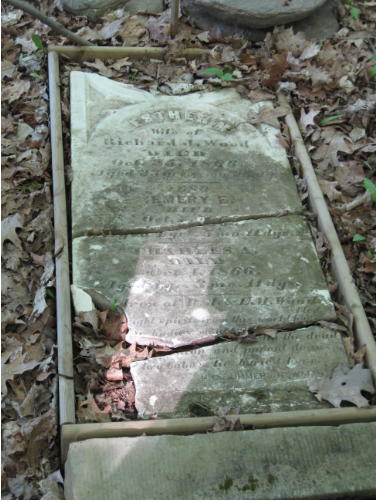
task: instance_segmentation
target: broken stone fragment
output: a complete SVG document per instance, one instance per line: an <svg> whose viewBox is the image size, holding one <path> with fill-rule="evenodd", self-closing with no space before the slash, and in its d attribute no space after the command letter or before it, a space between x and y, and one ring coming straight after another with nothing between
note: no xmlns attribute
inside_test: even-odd
<svg viewBox="0 0 377 502"><path fill-rule="evenodd" d="M80 288L74 285L71 285L71 290L72 298L76 315L77 315L81 312L87 312L91 311L95 308L94 304L90 295Z"/></svg>
<svg viewBox="0 0 377 502"><path fill-rule="evenodd" d="M259 336L257 343L248 344L235 342L223 343L149 359L145 361L131 363L131 372L136 390L135 405L140 416L146 418L158 412L158 418L176 418L194 415L212 415L221 408L228 406L233 410L239 408L241 414L265 412L290 411L331 407L327 402L319 403L308 389L315 376L321 377L326 373L331 375L336 367L341 363L345 371L349 371L346 355L339 333L316 326L289 332L278 333L275 339L265 335Z"/></svg>

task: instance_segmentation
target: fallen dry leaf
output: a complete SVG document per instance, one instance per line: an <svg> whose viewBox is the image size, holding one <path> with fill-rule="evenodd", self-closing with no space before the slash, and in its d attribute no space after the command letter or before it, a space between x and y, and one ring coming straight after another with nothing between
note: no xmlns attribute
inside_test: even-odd
<svg viewBox="0 0 377 502"><path fill-rule="evenodd" d="M315 393L316 397L319 401L326 400L336 407L340 407L341 401L347 401L356 404L358 408L364 408L369 407L368 400L361 395L361 390L374 394L375 390L373 384L371 373L369 369L363 369L360 363L350 370L348 374L344 375L341 364L335 369L331 379L327 376L314 379L309 388L311 392Z"/></svg>
<svg viewBox="0 0 377 502"><path fill-rule="evenodd" d="M319 114L320 110L316 110L312 109L306 114L304 108L301 108L301 116L299 122L299 126L302 133L305 134L308 126L312 126L316 125L314 121L314 117Z"/></svg>

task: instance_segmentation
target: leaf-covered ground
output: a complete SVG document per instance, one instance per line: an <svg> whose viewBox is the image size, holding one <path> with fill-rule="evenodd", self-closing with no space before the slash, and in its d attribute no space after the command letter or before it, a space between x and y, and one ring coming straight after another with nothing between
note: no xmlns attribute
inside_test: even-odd
<svg viewBox="0 0 377 502"><path fill-rule="evenodd" d="M264 122L280 125L280 140L287 150L295 175L299 166L291 150L289 133L282 120L287 111L276 103L275 91L282 90L291 95L291 104L303 135L371 326L375 332L375 100L375 1L353 2L351 11L347 3L339 3L337 15L342 29L330 40L307 40L301 35L279 28L268 34L264 43L251 43L241 38L223 38L218 29L210 33L196 29L185 15L181 16L178 36L171 42L169 9L159 17L142 14L131 16L120 10L108 14L100 25L92 25L83 17L73 17L62 10L59 1L36 0L33 4L72 31L98 45L127 46L162 46L166 48L164 61L97 60L78 65L66 58L60 58L64 146L68 194L70 181L69 74L72 70L98 73L118 81L130 83L154 93L179 94L194 91L214 90L222 86L234 86L244 98L256 102L267 99L276 104L273 110L263 110L249 121L253 123ZM7 499L57 499L63 497L60 472L57 412L57 366L52 183L47 70L47 58L43 49L38 49L32 37L38 35L43 47L51 44L70 45L69 40L52 32L50 28L19 10L3 5L2 11L2 362L2 498ZM140 348L123 343L124 319L93 311L92 316L76 318L74 322L76 377L75 384L78 397L78 420L82 422L123 420L135 417L133 384L129 374L130 361L166 353L169 349ZM328 245L306 210L331 293L336 294L337 285L328 273ZM189 63L180 57L181 48L205 48L210 54ZM339 307L337 325L349 336L352 322L346 309ZM233 75L230 81L204 71L211 67ZM296 179L304 205L307 199L305 180ZM349 354L353 355L352 335L348 337ZM356 363L362 363L362 349L355 356Z"/></svg>

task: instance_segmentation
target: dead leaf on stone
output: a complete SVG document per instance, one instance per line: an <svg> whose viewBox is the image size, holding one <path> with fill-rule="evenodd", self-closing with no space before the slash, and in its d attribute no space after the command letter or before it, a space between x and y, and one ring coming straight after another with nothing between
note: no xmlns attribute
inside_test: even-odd
<svg viewBox="0 0 377 502"><path fill-rule="evenodd" d="M261 335L266 335L272 338L275 338L277 334L278 330L277 329L273 329L257 328L255 332L255 334L256 336Z"/></svg>
<svg viewBox="0 0 377 502"><path fill-rule="evenodd" d="M374 394L375 390L373 384L371 373L369 369L363 369L361 364L358 364L345 375L343 372L341 363L335 370L331 379L327 376L314 379L309 388L310 391L316 394L316 398L320 401L325 400L331 403L336 407L340 407L341 401L347 401L356 404L358 408L365 408L369 407L368 400L361 395L361 390Z"/></svg>
<svg viewBox="0 0 377 502"><path fill-rule="evenodd" d="M349 329L345 327L335 323L324 321L320 321L316 324L318 324L323 327L326 328L337 331L342 331L347 332L348 330Z"/></svg>
<svg viewBox="0 0 377 502"><path fill-rule="evenodd" d="M93 228L89 230L84 232L84 236L93 235L100 235L104 236L105 235L101 228L97 227L93 227Z"/></svg>
<svg viewBox="0 0 377 502"><path fill-rule="evenodd" d="M225 331L223 334L223 336L224 336L231 339L236 339L240 338L238 336L231 333Z"/></svg>

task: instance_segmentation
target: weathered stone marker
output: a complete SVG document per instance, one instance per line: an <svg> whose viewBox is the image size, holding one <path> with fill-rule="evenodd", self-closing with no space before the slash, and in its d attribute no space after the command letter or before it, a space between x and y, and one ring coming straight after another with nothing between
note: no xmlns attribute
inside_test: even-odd
<svg viewBox="0 0 377 502"><path fill-rule="evenodd" d="M92 439L71 444L65 468L65 496L67 500L119 499L123 500L180 499L186 500L291 499L331 499L348 495L357 498L362 495L373 496L376 480L376 430L375 423L359 423L334 427L297 427L186 436L158 436L152 437Z"/></svg>
<svg viewBox="0 0 377 502"><path fill-rule="evenodd" d="M241 414L265 411L291 411L332 406L324 401L320 405L308 388L313 379L326 373L331 375L339 363L343 364L345 371L349 370L343 345L339 333L318 326L284 333L278 333L275 339L265 336L257 336L257 343L222 343L186 352L182 352L131 364L131 372L136 388L136 400L135 404L139 414L145 419L158 412L158 418L178 418L190 416L190 411L198 415L213 414L223 407L228 406L234 411L239 406Z"/></svg>
<svg viewBox="0 0 377 502"><path fill-rule="evenodd" d="M71 72L71 160L74 176L72 187L72 216L73 236L77 237L94 227L121 234L136 232L167 230L218 222L243 220L266 216L275 216L285 211L300 213L302 208L285 151L275 136L277 130L264 126L257 128L247 122L248 114L253 108L250 102L241 99L235 89L203 94L198 93L179 97L157 95L92 74Z"/></svg>
<svg viewBox="0 0 377 502"><path fill-rule="evenodd" d="M73 276L75 285L89 292L100 294L110 303L113 295L119 305L125 307L130 330L126 341L175 347L209 341L222 332L261 326L265 327L290 328L311 324L322 319L334 320L335 314L307 225L300 215L281 218L272 218L214 225L151 234L120 236L95 236L73 239Z"/></svg>

